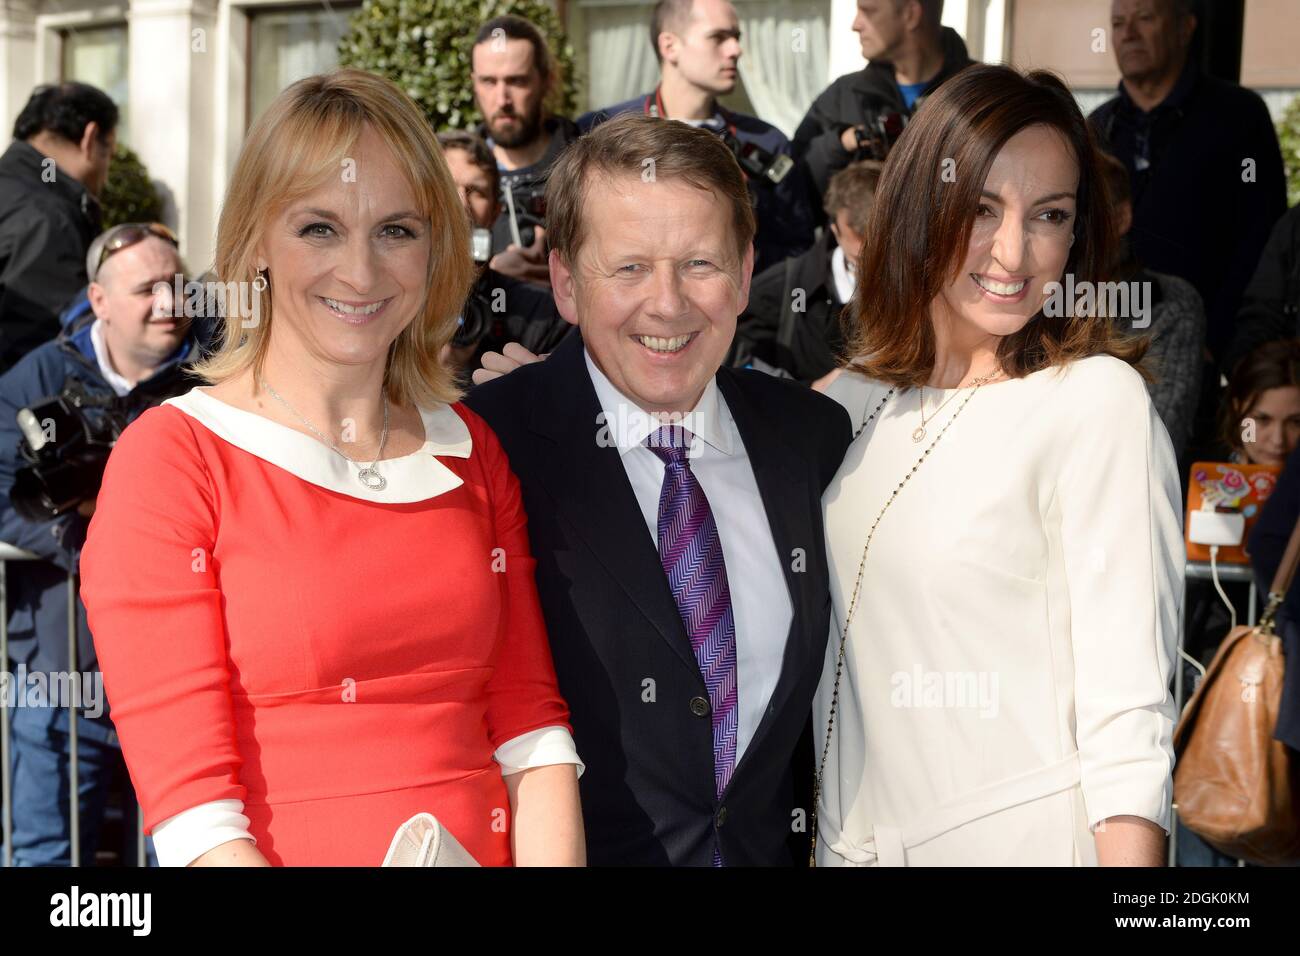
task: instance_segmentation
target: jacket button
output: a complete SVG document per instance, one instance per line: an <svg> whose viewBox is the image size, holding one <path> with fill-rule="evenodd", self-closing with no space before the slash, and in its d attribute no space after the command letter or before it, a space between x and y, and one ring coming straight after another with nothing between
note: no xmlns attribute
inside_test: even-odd
<svg viewBox="0 0 1300 956"><path fill-rule="evenodd" d="M727 817L727 809L724 805L718 811L715 818L716 820L716 826L720 828L725 824Z"/></svg>
<svg viewBox="0 0 1300 956"><path fill-rule="evenodd" d="M690 710L695 716L702 717L709 715L710 711L710 706L709 702L706 698L697 696L692 698L689 703Z"/></svg>

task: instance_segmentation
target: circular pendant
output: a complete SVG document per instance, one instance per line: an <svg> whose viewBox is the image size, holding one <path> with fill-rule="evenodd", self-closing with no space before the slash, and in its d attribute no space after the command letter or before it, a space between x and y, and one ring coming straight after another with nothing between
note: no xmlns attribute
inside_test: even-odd
<svg viewBox="0 0 1300 956"><path fill-rule="evenodd" d="M926 434L924 426L919 426L912 432L912 440L916 443L922 442Z"/></svg>
<svg viewBox="0 0 1300 956"><path fill-rule="evenodd" d="M359 481L366 487L371 490L380 491L386 487L387 483L386 479L372 466L359 470L358 477Z"/></svg>

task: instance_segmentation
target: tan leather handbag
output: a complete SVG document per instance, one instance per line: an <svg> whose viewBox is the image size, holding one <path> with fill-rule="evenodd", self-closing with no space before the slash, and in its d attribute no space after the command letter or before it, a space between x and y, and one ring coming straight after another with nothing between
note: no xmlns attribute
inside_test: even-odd
<svg viewBox="0 0 1300 956"><path fill-rule="evenodd" d="M1300 861L1300 822L1295 801L1300 792L1300 762L1289 757L1287 746L1273 738L1283 686L1284 660L1281 638L1274 632L1274 619L1300 563L1300 522L1293 531L1269 593L1268 603L1258 625L1235 626L1219 647L1201 683L1185 709L1175 732L1174 808L1185 825L1220 852L1260 865L1293 865Z"/></svg>

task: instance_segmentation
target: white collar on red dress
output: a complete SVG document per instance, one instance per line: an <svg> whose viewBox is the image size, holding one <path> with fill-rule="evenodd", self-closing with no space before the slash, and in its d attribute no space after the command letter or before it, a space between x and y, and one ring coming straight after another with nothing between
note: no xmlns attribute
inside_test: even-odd
<svg viewBox="0 0 1300 956"><path fill-rule="evenodd" d="M409 503L427 500L459 487L464 481L438 460L438 456L469 459L472 449L471 435L464 421L450 406L443 404L419 409L427 438L421 449L407 456L379 461L377 469L388 482L383 491L367 489L356 477L360 468L317 439L249 411L238 408L208 394L204 388L199 387L165 401L196 420L221 439L308 482L349 497L381 503Z"/></svg>

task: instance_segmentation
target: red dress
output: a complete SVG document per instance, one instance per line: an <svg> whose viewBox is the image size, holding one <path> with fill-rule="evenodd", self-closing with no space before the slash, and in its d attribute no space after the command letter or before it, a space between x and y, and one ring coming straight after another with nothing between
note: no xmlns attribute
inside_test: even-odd
<svg viewBox="0 0 1300 956"><path fill-rule="evenodd" d="M479 417L460 405L422 411L428 440L419 453L379 463L391 486L375 501L356 480L357 468L309 437L196 391L143 414L125 431L111 456L81 559L82 590L115 724L148 830L174 814L213 800L241 799L259 850L273 863L292 865L379 865L397 826L421 810L434 814L483 865L510 865L509 803L495 749L516 737L547 726L568 727L568 711L558 691L538 601L518 484L494 435Z"/></svg>

